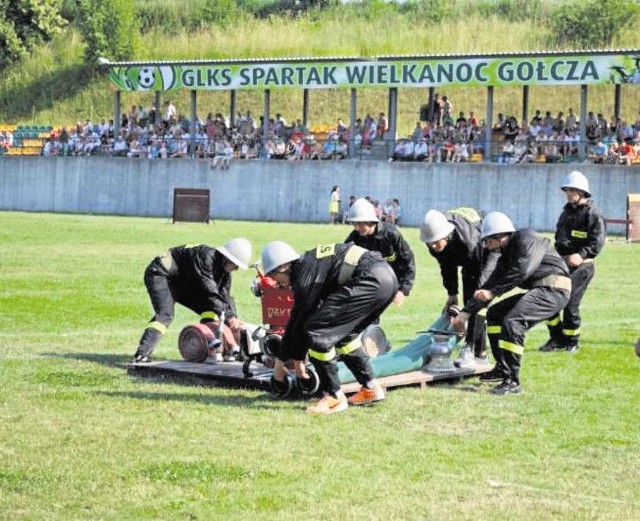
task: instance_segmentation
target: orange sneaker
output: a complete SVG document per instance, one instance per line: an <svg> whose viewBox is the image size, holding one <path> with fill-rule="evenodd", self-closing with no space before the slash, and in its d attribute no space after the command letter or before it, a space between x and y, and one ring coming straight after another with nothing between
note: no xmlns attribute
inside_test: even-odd
<svg viewBox="0 0 640 521"><path fill-rule="evenodd" d="M374 389L363 387L355 394L348 398L348 403L351 405L365 405L384 400L385 394L383 387L376 383Z"/></svg>
<svg viewBox="0 0 640 521"><path fill-rule="evenodd" d="M307 413L314 414L322 414L326 415L345 411L349 405L345 396L343 395L339 398L326 394L315 405L309 406L306 410Z"/></svg>

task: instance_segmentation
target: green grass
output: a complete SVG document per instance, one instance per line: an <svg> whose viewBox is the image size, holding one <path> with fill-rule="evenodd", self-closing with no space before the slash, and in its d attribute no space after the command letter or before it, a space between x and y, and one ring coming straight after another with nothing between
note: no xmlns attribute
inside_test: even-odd
<svg viewBox="0 0 640 521"><path fill-rule="evenodd" d="M633 520L640 518L638 405L640 401L639 362L631 353L640 329L636 299L640 289L637 273L639 246L610 240L598 261L596 277L584 299L583 349L575 355L543 354L534 349L546 338L542 325L529 332L522 376L525 394L515 397L494 398L475 378L460 384L398 389L388 393L387 401L373 408L353 409L335 417L317 418L304 414L304 402L274 401L261 392L186 385L170 380L129 377L125 369L151 311L141 274L155 253L184 242L220 244L236 236L247 236L257 252L268 241L284 237L301 251L322 242L342 241L350 228L342 226L217 221L213 225L170 224L168 220L0 212L0 495L0 519L76 520L205 519L219 520L274 519L340 520L587 519ZM402 307L388 309L381 323L397 348L433 322L445 298L436 266L412 227L403 231L416 252L418 273L415 290ZM243 318L256 322L260 319L259 301L249 293L251 271L236 273L233 287ZM176 343L180 329L197 318L182 307L156 353L160 359L178 359Z"/></svg>

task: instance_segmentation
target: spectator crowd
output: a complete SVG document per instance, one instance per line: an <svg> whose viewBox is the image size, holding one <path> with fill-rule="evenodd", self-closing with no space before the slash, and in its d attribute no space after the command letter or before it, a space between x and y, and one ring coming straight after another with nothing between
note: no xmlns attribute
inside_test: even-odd
<svg viewBox="0 0 640 521"><path fill-rule="evenodd" d="M194 157L211 159L213 167L229 168L230 159L261 159L308 160L343 159L351 153L360 156L369 153L376 142L390 145L389 161L412 161L431 163L452 163L489 160L504 164L536 162L569 162L578 160L581 144L580 123L572 108L554 115L537 110L529 122L519 123L516 117L499 114L491 130L491 150L485 150L487 126L474 112L455 111L451 99L436 94L432 105L421 110L420 119L410 135L394 139L389 134L389 123L384 113L357 118L353 130L340 118L334 125L311 131L299 118L290 123L279 113L267 122L267 135L265 139L263 115L256 120L250 111L237 114L232 123L221 113L209 113L204 120L197 118L193 125L189 118L178 112L172 101L168 99L161 108L154 104L148 109L141 105L134 105L123 115L117 134L113 120L102 119L98 124L88 120L55 130L43 142L41 156L86 156L93 155L156 158ZM640 163L640 115L633 124L615 116L608 120L600 113L589 112L586 123L587 159L595 163L630 165ZM14 145L11 131L0 131L0 148L7 149Z"/></svg>

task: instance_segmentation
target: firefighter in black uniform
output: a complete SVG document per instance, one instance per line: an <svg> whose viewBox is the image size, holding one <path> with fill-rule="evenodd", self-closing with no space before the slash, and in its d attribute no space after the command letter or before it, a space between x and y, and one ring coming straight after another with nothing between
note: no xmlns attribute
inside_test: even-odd
<svg viewBox="0 0 640 521"><path fill-rule="evenodd" d="M566 264L547 239L529 229L515 230L509 217L500 212L491 212L483 219L481 235L487 249L502 251L496 268L489 278L474 294L463 310L452 322L456 331L463 331L469 315L490 304L495 297L504 296L491 304L487 311L487 321L489 342L497 364L492 371L481 376L482 381L501 380L500 384L490 390L495 395L516 394L521 391L519 375L526 331L534 325L553 316L566 306L571 292L571 281ZM504 295L518 287L522 290L512 295Z"/></svg>
<svg viewBox="0 0 640 521"><path fill-rule="evenodd" d="M349 211L349 219L355 230L346 238L345 243L352 242L368 250L380 252L382 256L391 266L399 282L399 289L394 298L393 302L398 305L402 304L405 297L409 295L415 279L416 268L413 252L395 224L380 221L376 215L374 206L366 199L362 198L355 201Z"/></svg>
<svg viewBox="0 0 640 521"><path fill-rule="evenodd" d="M369 360L360 338L360 333L390 305L398 289L398 281L392 269L379 253L366 250L352 243L320 245L300 256L286 242L274 241L263 247L261 258L264 272L284 286L291 286L294 293L294 303L274 369L274 380L285 381L288 371L284 363L292 359L298 379L309 378L304 362L307 353L318 375L323 396L318 403L307 408L307 412L317 414L329 414L346 410L349 404L358 405L376 402L385 399L384 390L375 380ZM338 354L363 388L347 400L340 388L337 361Z"/></svg>
<svg viewBox="0 0 640 521"><path fill-rule="evenodd" d="M169 249L164 255L156 257L145 270L144 280L155 314L147 326L141 338L133 361L139 363L148 362L154 349L174 317L175 302L179 303L200 315L202 323L218 322L224 313L225 324L233 331L239 327L234 300L230 294L232 272L239 268L247 269L252 257L252 250L250 242L242 237L230 241L221 247L213 248L203 244L179 246Z"/></svg>
<svg viewBox="0 0 640 521"><path fill-rule="evenodd" d="M567 201L557 223L555 237L555 248L565 260L569 268L572 281L572 292L569 302L562 312L555 315L547 321L550 337L547 342L540 347L540 351L547 352L555 350L564 350L572 353L579 349L579 343L581 319L579 306L595 273L594 259L601 251L605 243L605 229L604 220L600 212L592 203L588 180L581 172L573 171L565 179L561 188L565 192Z"/></svg>
<svg viewBox="0 0 640 521"><path fill-rule="evenodd" d="M436 210L429 210L420 231L421 240L427 245L429 252L439 263L443 286L448 293L445 308L451 316L455 315L459 301L458 296L459 292L458 267L461 268L463 295L463 304L467 302L495 268L499 252L492 252L483 248L481 238L481 224L483 214L472 208L461 207L442 213ZM454 362L456 366L463 368L474 368L476 363L484 364L488 362L486 354L486 321L483 315L472 314L469 319L465 345L460 350L458 359Z"/></svg>

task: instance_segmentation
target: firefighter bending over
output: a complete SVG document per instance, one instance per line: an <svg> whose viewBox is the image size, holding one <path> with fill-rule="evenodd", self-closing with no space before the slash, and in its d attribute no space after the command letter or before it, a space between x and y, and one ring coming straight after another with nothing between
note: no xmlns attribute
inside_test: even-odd
<svg viewBox="0 0 640 521"><path fill-rule="evenodd" d="M519 375L526 331L536 324L553 316L566 306L571 292L571 281L566 264L547 239L530 229L521 229L516 231L510 218L501 212L489 212L482 221L481 236L487 250L502 252L496 268L489 278L474 294L460 314L452 320L453 327L460 332L464 331L466 321L470 315L487 306L497 297L504 295L503 299L494 302L487 310L487 328L489 341L496 363L493 370L483 375L483 381L497 380L502 382L490 391L495 395L516 394L521 392ZM523 290L511 295L505 294L518 287Z"/></svg>
<svg viewBox="0 0 640 521"><path fill-rule="evenodd" d="M391 303L398 290L398 281L392 269L378 252L371 252L351 243L321 245L300 255L287 242L275 241L264 246L261 256L263 271L282 285L290 286L294 293L294 303L274 369L274 379L281 382L287 377L288 370L284 363L292 359L297 377L303 379L309 378L305 365L307 353L318 375L323 397L315 404L307 408L307 412L314 414L330 414L344 411L351 405L369 404L385 399L384 390L375 380L368 356L362 344L360 335ZM359 392L347 399L340 387L337 362L338 355L362 386Z"/></svg>
<svg viewBox="0 0 640 521"><path fill-rule="evenodd" d="M239 350L234 333L238 331L240 324L236 313L235 302L230 293L231 285L231 273L239 268L247 269L252 257L252 247L248 240L240 237L227 242L224 246L213 248L203 244L178 246L170 249L164 254L155 258L145 270L144 280L155 314L147 326L140 340L133 362L141 363L148 362L154 349L174 318L175 303L179 303L201 316L201 322L208 325L213 329L218 330L220 317L224 316L225 326L223 334L228 352Z"/></svg>

